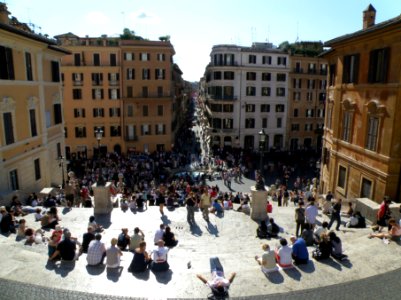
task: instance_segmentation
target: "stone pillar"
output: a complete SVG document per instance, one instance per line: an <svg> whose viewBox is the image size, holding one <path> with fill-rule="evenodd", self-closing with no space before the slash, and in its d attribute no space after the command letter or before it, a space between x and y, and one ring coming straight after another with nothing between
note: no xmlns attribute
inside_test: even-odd
<svg viewBox="0 0 401 300"><path fill-rule="evenodd" d="M107 214L111 212L113 208L112 202L111 199L111 192L110 190L111 182L108 182L104 185L102 185L98 186L97 183L93 184L92 187L94 198L94 213L97 214Z"/></svg>
<svg viewBox="0 0 401 300"><path fill-rule="evenodd" d="M256 221L261 221L266 219L267 217L266 206L267 204L268 192L267 190L256 190L255 186L252 186L251 189L252 200L251 203L251 218Z"/></svg>

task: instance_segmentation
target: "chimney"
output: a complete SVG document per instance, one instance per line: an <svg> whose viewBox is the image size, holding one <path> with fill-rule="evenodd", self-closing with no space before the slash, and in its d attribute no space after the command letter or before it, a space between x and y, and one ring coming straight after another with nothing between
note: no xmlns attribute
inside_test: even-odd
<svg viewBox="0 0 401 300"><path fill-rule="evenodd" d="M366 29L374 25L375 25L375 21L376 11L374 7L370 4L369 5L363 12L363 29Z"/></svg>
<svg viewBox="0 0 401 300"><path fill-rule="evenodd" d="M0 3L0 23L7 24L8 26L9 22L9 17L7 16L11 13L7 10L7 5L4 3Z"/></svg>

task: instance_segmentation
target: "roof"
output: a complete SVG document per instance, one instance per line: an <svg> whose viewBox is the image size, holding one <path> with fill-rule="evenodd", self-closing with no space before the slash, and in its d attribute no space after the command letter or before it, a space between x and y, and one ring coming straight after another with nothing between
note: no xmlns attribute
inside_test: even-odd
<svg viewBox="0 0 401 300"><path fill-rule="evenodd" d="M365 10L365 11L369 11L376 12L376 9L371 5L373 4L369 4L369 5Z"/></svg>
<svg viewBox="0 0 401 300"><path fill-rule="evenodd" d="M326 47L330 47L334 44L358 37L362 37L362 36L370 34L373 32L380 30L385 29L388 27L396 25L401 24L401 15L400 15L396 17L377 24L365 29L360 30L353 33L344 35L330 40L325 42L324 45Z"/></svg>
<svg viewBox="0 0 401 300"><path fill-rule="evenodd" d="M70 54L70 51L67 50L57 46L57 44L55 40L49 39L44 36L43 36L25 31L19 29L7 24L1 23L0 24L0 30L4 30L24 37L29 39L47 44L49 49L61 52L66 54Z"/></svg>

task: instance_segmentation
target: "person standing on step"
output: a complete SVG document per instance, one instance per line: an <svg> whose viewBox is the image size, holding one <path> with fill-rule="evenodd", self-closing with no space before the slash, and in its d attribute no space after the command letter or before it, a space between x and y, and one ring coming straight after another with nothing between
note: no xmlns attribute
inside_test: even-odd
<svg viewBox="0 0 401 300"><path fill-rule="evenodd" d="M333 225L334 221L338 221L337 222L336 230L338 231L340 227L341 223L341 214L342 200L340 197L332 206L331 212L331 216L329 224L327 228L328 228L329 231L332 225Z"/></svg>
<svg viewBox="0 0 401 300"><path fill-rule="evenodd" d="M211 198L208 191L207 187L204 187L203 192L201 196L200 207L201 205L202 215L206 222L209 222L209 208L211 204Z"/></svg>

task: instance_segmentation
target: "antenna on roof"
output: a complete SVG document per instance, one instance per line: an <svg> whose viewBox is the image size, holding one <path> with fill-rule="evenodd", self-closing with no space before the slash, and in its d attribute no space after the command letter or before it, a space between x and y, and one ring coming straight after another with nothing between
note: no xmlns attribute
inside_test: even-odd
<svg viewBox="0 0 401 300"><path fill-rule="evenodd" d="M299 40L299 21L297 21L297 34L295 42L298 42Z"/></svg>
<svg viewBox="0 0 401 300"><path fill-rule="evenodd" d="M251 42L253 43L255 40L255 31L256 31L255 27L251 27Z"/></svg>

